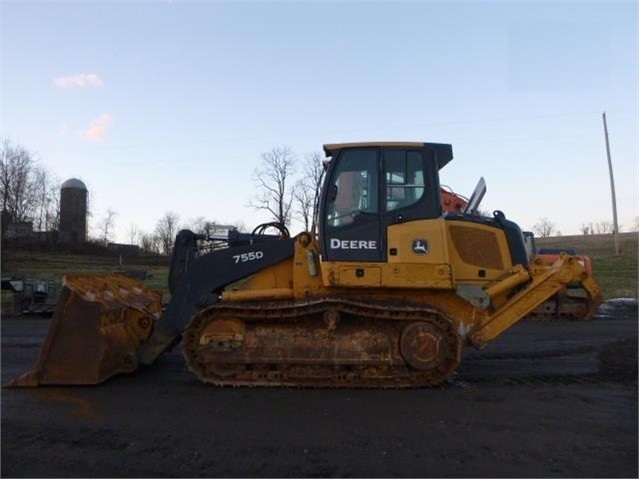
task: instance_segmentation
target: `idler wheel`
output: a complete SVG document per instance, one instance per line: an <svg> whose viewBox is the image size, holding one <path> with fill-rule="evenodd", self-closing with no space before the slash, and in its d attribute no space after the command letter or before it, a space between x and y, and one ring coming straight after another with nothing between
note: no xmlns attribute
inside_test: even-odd
<svg viewBox="0 0 639 479"><path fill-rule="evenodd" d="M410 323L404 330L400 339L400 351L405 361L411 366L416 369L426 371L440 368L445 364L448 350L445 334L438 325L425 321Z"/></svg>
<svg viewBox="0 0 639 479"><path fill-rule="evenodd" d="M217 319L211 322L204 327L199 336L198 343L200 347L207 347L212 350L223 351L241 347L245 337L246 328L243 321L232 318L227 319Z"/></svg>

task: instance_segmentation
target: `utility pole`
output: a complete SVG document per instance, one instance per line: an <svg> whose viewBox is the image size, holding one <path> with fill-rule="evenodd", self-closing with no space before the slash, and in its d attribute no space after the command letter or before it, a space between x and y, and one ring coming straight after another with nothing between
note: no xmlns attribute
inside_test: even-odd
<svg viewBox="0 0 639 479"><path fill-rule="evenodd" d="M620 251L619 242L619 234L617 214L616 196L615 191L613 172L611 158L607 125L605 111L602 116L603 120L607 155L609 171L611 191L613 212L613 233L615 244L615 254L619 255Z"/></svg>

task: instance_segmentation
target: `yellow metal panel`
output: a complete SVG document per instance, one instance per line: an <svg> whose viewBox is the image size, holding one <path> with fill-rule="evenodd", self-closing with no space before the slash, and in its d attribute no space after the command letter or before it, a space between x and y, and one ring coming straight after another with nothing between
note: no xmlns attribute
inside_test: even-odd
<svg viewBox="0 0 639 479"><path fill-rule="evenodd" d="M293 259L288 259L263 269L258 272L246 280L238 282L230 286L227 290L256 290L288 288L293 288Z"/></svg>
<svg viewBox="0 0 639 479"><path fill-rule="evenodd" d="M252 276L247 280L236 283L232 288L228 288L223 295L223 301L255 301L267 299L302 298L318 295L324 288L320 271L321 267L319 252L319 246L310 233L303 233L298 236L298 240L295 244L295 250L294 257L265 268Z"/></svg>
<svg viewBox="0 0 639 479"><path fill-rule="evenodd" d="M363 267L358 265L351 265L347 266L339 266L337 269L337 275L339 286L358 287L377 287L381 286L381 272L380 267L372 266Z"/></svg>
<svg viewBox="0 0 639 479"><path fill-rule="evenodd" d="M381 287L381 267L384 265L380 263L362 262L322 262L321 267L321 275L324 286L329 288L336 287L341 287L345 288L352 287ZM363 271L363 275L358 276L358 270Z"/></svg>
<svg viewBox="0 0 639 479"><path fill-rule="evenodd" d="M431 219L395 224L387 228L387 263L326 262L322 264L322 277L325 286L355 287L368 286L381 286L387 288L450 289L454 287L453 273L448 260L448 247L446 243L445 223L443 219ZM415 241L421 241L424 247L415 251L413 247ZM357 277L357 269L364 271L363 276Z"/></svg>
<svg viewBox="0 0 639 479"><path fill-rule="evenodd" d="M512 267L509 249L505 234L501 229L478 223L463 221L449 220L445 222L446 226L447 239L449 247L450 263L453 269L455 281L482 285L489 281L493 281L497 279L506 271Z"/></svg>
<svg viewBox="0 0 639 479"><path fill-rule="evenodd" d="M222 292L222 300L225 301L264 301L288 299L294 299L293 289L285 288L271 288L273 289L253 290L228 291Z"/></svg>
<svg viewBox="0 0 639 479"><path fill-rule="evenodd" d="M453 280L450 265L446 264L433 264L395 263L382 266L382 286L387 287L414 288L453 289Z"/></svg>
<svg viewBox="0 0 639 479"><path fill-rule="evenodd" d="M492 269L503 270L504 266L497 238L497 230L489 231L472 227L472 223L463 225L449 225L449 230L453 245L463 261L479 267Z"/></svg>
<svg viewBox="0 0 639 479"><path fill-rule="evenodd" d="M317 294L324 289L324 285L322 284L321 269L322 268L318 242L313 237L310 233L303 233L299 237L295 247L295 251L293 267L294 293L296 298L304 298Z"/></svg>
<svg viewBox="0 0 639 479"><path fill-rule="evenodd" d="M452 270L448 264L416 264L407 263L403 264L329 262L323 262L322 267L322 279L326 287L378 287L398 289L453 289L453 284ZM358 276L358 270L362 271L364 275Z"/></svg>
<svg viewBox="0 0 639 479"><path fill-rule="evenodd" d="M387 228L387 255L389 263L410 263L433 264L444 264L449 263L447 241L445 229L445 223L443 219L432 219L430 220L424 220L414 221L392 225ZM416 253L413 249L413 242L417 240L423 240L427 242L427 251L424 253ZM396 250L396 255L391 255L391 249Z"/></svg>

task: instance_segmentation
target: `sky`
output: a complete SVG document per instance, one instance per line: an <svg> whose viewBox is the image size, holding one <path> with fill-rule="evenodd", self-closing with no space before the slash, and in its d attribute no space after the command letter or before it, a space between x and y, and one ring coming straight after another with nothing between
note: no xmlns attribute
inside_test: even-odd
<svg viewBox="0 0 639 479"><path fill-rule="evenodd" d="M548 217L564 235L579 234L583 223L613 221L602 113L607 117L621 231L633 229L638 212L639 143L638 12L637 2L430 2L173 2L0 2L0 136L33 151L40 164L60 179L79 178L89 187L91 207L90 232L97 235L97 226L109 209L116 212L114 241L128 242L131 225L149 233L166 211L178 213L184 225L198 216L226 224L242 224L249 229L272 218L247 206L256 193L253 175L263 153L277 146L290 147L301 159L328 143L359 141L421 141L453 144L454 160L441 171L441 183L468 197L481 175L489 186L481 208L486 211L500 210L526 230Z"/></svg>

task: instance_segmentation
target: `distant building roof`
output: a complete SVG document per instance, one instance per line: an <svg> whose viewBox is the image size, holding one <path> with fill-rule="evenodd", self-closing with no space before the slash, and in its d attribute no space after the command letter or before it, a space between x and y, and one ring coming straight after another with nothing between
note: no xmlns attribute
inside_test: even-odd
<svg viewBox="0 0 639 479"><path fill-rule="evenodd" d="M72 188L77 189L87 190L87 188L85 184L80 180L76 178L70 178L62 183L61 188L62 189Z"/></svg>

